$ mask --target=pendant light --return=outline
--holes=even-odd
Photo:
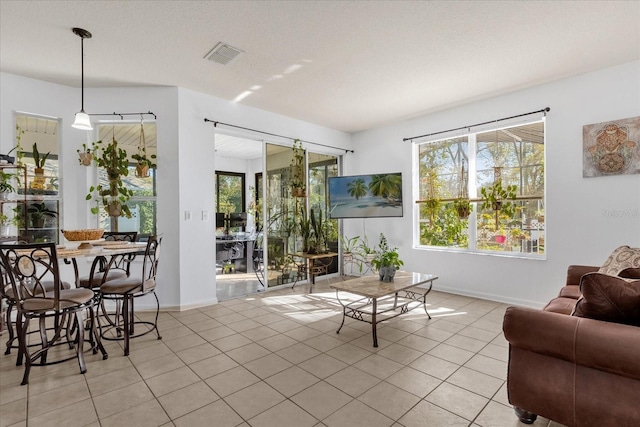
[[[79,28],[73,28],[72,30],[74,34],[75,34],[81,38],[81,52],[82,74],[82,79],[81,94],[82,98],[81,108],[80,112],[76,113],[74,122],[72,125],[72,127],[83,130],[94,130],[91,124],[89,115],[84,111],[84,55],[83,51],[84,41],[85,38],[91,38],[92,34],[86,30]]]

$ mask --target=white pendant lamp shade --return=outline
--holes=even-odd
[[[84,130],[93,130],[93,128],[91,124],[90,118],[88,114],[82,111],[77,113],[76,113],[74,122],[72,125],[73,128]]]
[[[85,38],[91,38],[92,36],[90,32],[81,28],[73,28],[72,30],[74,34],[75,34],[81,38],[81,79],[81,108],[80,112],[76,113],[74,122],[72,125],[73,128],[84,130],[93,130],[90,119],[89,115],[84,111],[84,51],[83,47]]]

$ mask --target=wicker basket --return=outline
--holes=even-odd
[[[65,237],[68,241],[90,241],[100,239],[104,233],[104,229],[83,229],[81,230],[64,230],[62,231]]]

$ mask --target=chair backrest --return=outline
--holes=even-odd
[[[30,307],[35,307],[39,310],[60,310],[60,297],[61,283],[55,243],[31,243],[29,244],[0,244],[0,265],[3,273],[0,277],[3,287],[7,286],[7,280],[13,290],[13,294],[20,309],[25,300],[30,300]],[[46,283],[59,284],[53,287],[53,292],[47,293]]]
[[[135,242],[137,238],[137,231],[132,231],[128,232],[104,232],[104,239],[108,241],[122,241]]]
[[[162,239],[162,236],[155,236],[151,235],[148,239],[143,262],[142,274],[143,292],[152,291],[155,287],[160,255],[160,251]]]

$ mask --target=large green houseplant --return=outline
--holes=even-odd
[[[131,218],[131,213],[129,208],[126,204],[133,194],[132,190],[128,188],[121,178],[129,175],[129,161],[126,151],[119,147],[117,142],[114,138],[109,144],[103,145],[102,141],[97,141],[94,145],[94,161],[97,166],[104,169],[107,175],[108,181],[107,185],[98,184],[97,186],[91,186],[85,200],[99,199],[108,215],[112,217],[126,216],[127,218]],[[97,206],[90,209],[93,214],[98,214],[99,209]]]

